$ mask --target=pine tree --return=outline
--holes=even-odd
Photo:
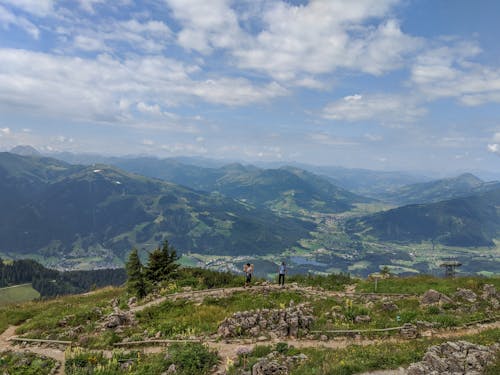
[[[162,247],[155,250],[149,254],[148,265],[146,271],[146,278],[152,283],[158,283],[172,278],[176,271],[179,265],[176,262],[178,258],[175,248],[168,243],[168,241],[164,241]]]
[[[137,249],[133,249],[130,254],[128,260],[126,264],[126,269],[128,278],[127,281],[127,288],[130,293],[135,294],[138,298],[142,298],[147,294],[145,278],[144,277],[143,267],[139,258],[138,254]]]

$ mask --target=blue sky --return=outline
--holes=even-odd
[[[449,174],[459,170],[500,171],[500,50],[498,46],[500,1],[430,0],[327,0],[305,1],[257,0],[112,0],[0,0],[0,150],[7,150],[18,144],[30,144],[44,151],[94,152],[114,155],[149,154],[164,157],[186,155],[254,161],[297,161],[306,163],[387,170],[433,171]]]

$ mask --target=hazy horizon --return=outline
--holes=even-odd
[[[48,0],[0,0],[0,150],[7,151],[17,145],[31,145],[43,152],[96,153],[110,155],[149,155],[159,157],[191,156],[251,163],[297,163],[388,171],[402,171],[449,176],[462,171],[481,171],[497,176],[500,172],[500,49],[498,43],[500,3],[494,0],[441,2],[427,0],[299,1],[163,0],[106,2],[99,0],[58,1]]]

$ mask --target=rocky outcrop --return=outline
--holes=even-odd
[[[300,304],[296,306],[292,305],[284,309],[266,309],[238,312],[227,318],[221,323],[218,329],[218,334],[224,338],[228,338],[242,336],[247,336],[256,337],[267,334],[277,337],[298,337],[299,328],[307,333],[313,320],[312,311],[307,304]]]
[[[455,292],[455,297],[456,297],[471,303],[475,302],[477,299],[477,295],[472,290],[468,289],[458,288],[456,294]]]
[[[252,368],[252,375],[288,375],[289,373],[288,367],[275,361],[271,361],[264,359],[255,364]]]
[[[413,339],[418,338],[419,334],[417,326],[414,325],[410,323],[405,323],[401,329],[400,330],[400,334],[403,338],[408,339]]]
[[[288,375],[291,369],[299,364],[304,361],[308,359],[308,358],[305,354],[301,353],[297,355],[289,356],[284,355],[274,351],[268,355],[264,358],[261,358],[252,368],[252,375]]]
[[[135,318],[133,313],[129,311],[122,311],[116,308],[115,311],[104,318],[103,324],[102,324],[104,328],[110,329],[114,329],[123,326],[131,325],[135,323]]]
[[[447,296],[435,290],[431,289],[429,289],[422,297],[420,303],[423,306],[438,304],[440,305],[448,303],[453,303],[453,300]]]
[[[456,342],[449,342],[436,346],[430,347],[426,353],[422,361],[411,365],[406,372],[407,375],[469,375],[478,375],[483,373],[485,367],[495,359],[496,352],[500,349],[498,344],[490,347],[480,345],[476,345],[465,341],[458,341]]]
[[[486,300],[494,299],[498,298],[498,293],[495,286],[491,284],[485,284],[483,287],[483,289],[482,298]]]

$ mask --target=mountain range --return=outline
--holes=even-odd
[[[121,259],[134,246],[154,246],[166,237],[182,252],[195,251],[208,254],[259,254],[279,252],[294,245],[300,239],[309,237],[309,232],[315,228],[313,223],[295,218],[279,216],[268,210],[216,194],[205,193],[167,182],[125,172],[115,167],[103,165],[86,166],[72,165],[55,159],[0,153],[0,203],[4,209],[0,212],[0,251],[4,253],[38,253],[46,257],[82,251],[87,254],[99,248],[111,249]]]
[[[430,203],[471,195],[492,190],[500,186],[500,182],[496,181],[489,182],[485,182],[472,174],[466,173],[455,177],[436,180],[427,182],[408,185],[394,189],[378,196],[381,200],[398,205],[404,205],[422,203]]]
[[[453,246],[471,247],[484,246],[494,246],[493,240],[500,235],[500,187],[490,190],[463,197],[433,203],[409,205],[363,217],[352,219],[346,223],[347,231],[352,234],[356,233],[373,237],[380,241],[391,241],[409,243],[416,243],[427,240]]]

